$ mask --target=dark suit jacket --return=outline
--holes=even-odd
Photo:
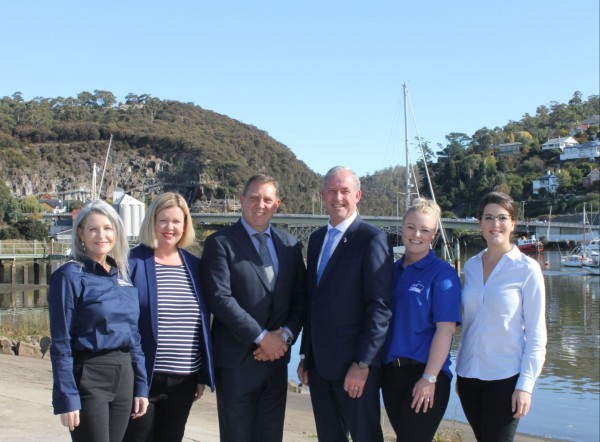
[[[310,236],[307,253],[308,297],[309,307],[300,351],[305,355],[305,368],[314,367],[322,378],[330,380],[343,380],[352,363],[362,361],[378,367],[381,363],[381,354],[391,316],[389,305],[393,262],[393,256],[385,234],[380,230],[364,222],[358,216],[344,234],[329,260],[318,285],[316,281],[318,258],[328,227],[323,227]]]
[[[271,226],[272,237],[278,258],[279,268],[273,292],[266,277],[259,255],[242,223],[239,220],[236,224],[216,232],[206,239],[203,250],[202,281],[207,302],[214,315],[212,330],[215,361],[217,367],[231,368],[247,364],[256,364],[252,353],[256,347],[254,341],[264,329],[274,330],[287,325],[296,338],[299,334],[304,322],[306,313],[306,271],[302,255],[301,245],[295,237]],[[273,363],[289,363],[289,350],[285,356]]]
[[[137,288],[140,302],[140,315],[138,323],[141,336],[143,350],[145,355],[147,375],[149,384],[151,383],[156,355],[158,332],[158,294],[154,250],[144,245],[138,245],[131,250],[129,260],[130,272],[133,285]],[[214,373],[212,347],[210,336],[210,312],[205,303],[200,281],[200,259],[183,249],[179,249],[180,256],[191,279],[194,292],[198,300],[201,313],[202,329],[202,335],[203,341],[200,346],[202,353],[202,363],[198,383],[209,385],[214,391]]]

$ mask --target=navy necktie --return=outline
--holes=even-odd
[[[331,228],[328,232],[328,238],[322,253],[320,262],[318,267],[317,276],[317,285],[321,278],[322,274],[331,255],[332,251],[333,244],[337,235],[341,232],[335,228]]]
[[[275,276],[274,264],[266,242],[267,234],[263,233],[258,233],[253,235],[255,236],[259,242],[259,254],[264,268],[266,273],[267,279],[272,288]]]

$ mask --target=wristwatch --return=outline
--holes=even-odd
[[[359,363],[358,361],[358,366],[361,370],[365,370],[369,368],[369,364],[365,362],[361,361]]]
[[[437,381],[437,377],[433,375],[428,375],[430,374],[423,373],[422,378],[426,379],[429,383],[435,384]]]
[[[285,330],[282,330],[281,334],[280,334],[285,344],[289,346],[292,344],[293,340],[289,333]]]

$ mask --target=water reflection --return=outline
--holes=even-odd
[[[32,288],[28,286],[20,285],[11,286],[7,285],[0,287],[0,310],[8,309],[29,308],[47,307],[47,295],[48,291],[47,286],[36,286]]]

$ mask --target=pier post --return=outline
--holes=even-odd
[[[25,284],[29,284],[29,268],[27,265],[23,265],[23,278],[22,283]]]
[[[34,278],[33,284],[40,284],[41,282],[41,267],[42,267],[39,261],[40,260],[34,260],[33,266]]]
[[[10,261],[11,268],[10,275],[11,273],[10,283],[13,284],[17,284],[16,263],[15,259]]]
[[[52,272],[52,262],[50,259],[47,261],[46,268],[46,273],[45,277],[46,281],[46,284],[50,285],[50,279]]]
[[[5,269],[4,262],[2,261],[0,261],[0,283],[4,283]]]

